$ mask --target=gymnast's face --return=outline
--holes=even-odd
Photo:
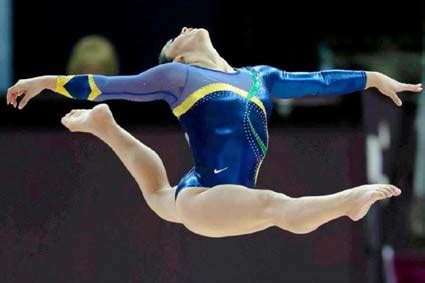
[[[208,49],[213,47],[207,30],[202,28],[199,29],[195,28],[191,28],[183,27],[180,34],[176,37],[174,39],[170,39],[163,48],[162,51],[167,57],[172,59],[175,62],[179,62],[188,64],[196,62],[206,54]]]

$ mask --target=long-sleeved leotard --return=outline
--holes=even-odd
[[[180,181],[176,190],[175,199],[183,187],[210,187],[221,184],[238,184],[251,188],[255,187],[259,169],[266,155],[269,141],[267,124],[272,112],[272,98],[291,98],[312,95],[340,95],[362,90],[366,84],[366,75],[364,71],[333,70],[317,72],[287,72],[268,66],[247,67],[235,69],[235,73],[227,73],[196,66],[177,63],[170,63],[154,67],[138,75],[110,77],[94,75],[83,75],[58,77],[56,91],[68,97],[98,101],[113,99],[123,99],[137,101],[166,100],[185,131],[187,140],[191,149],[194,166]]]

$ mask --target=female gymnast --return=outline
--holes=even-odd
[[[312,232],[323,224],[345,215],[355,221],[361,219],[375,201],[400,195],[400,188],[385,184],[365,185],[341,191],[331,195],[294,198],[268,189],[255,189],[258,171],[267,152],[269,139],[267,125],[272,109],[272,98],[291,98],[312,95],[340,95],[374,87],[393,100],[399,107],[402,103],[396,93],[403,91],[420,92],[423,86],[401,83],[378,72],[335,70],[316,72],[287,72],[268,66],[233,68],[218,54],[212,44],[207,30],[184,27],[176,38],[168,41],[161,51],[159,65],[134,76],[101,76],[97,75],[45,76],[20,80],[7,91],[7,103],[21,109],[45,88],[71,98],[98,101],[121,99],[140,101],[165,100],[183,128],[192,153],[194,166],[180,181],[177,186],[171,187],[161,159],[154,151],[139,141],[116,123],[108,106],[103,103],[89,109],[72,110],[62,118],[61,122],[72,132],[84,132],[93,134],[111,147],[137,182],[148,205],[161,219],[182,224],[194,233],[209,237],[224,237],[248,234],[274,226],[298,234]]]

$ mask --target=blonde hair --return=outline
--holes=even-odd
[[[119,64],[115,49],[111,42],[105,37],[98,35],[89,35],[80,39],[73,48],[67,66],[67,74],[76,74],[87,73],[103,75],[117,75],[119,72]]]

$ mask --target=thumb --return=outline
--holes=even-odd
[[[25,107],[28,102],[28,101],[34,96],[30,94],[32,93],[26,93],[22,98],[19,103],[18,108],[19,109],[23,109],[21,108]]]
[[[402,106],[402,102],[401,100],[395,92],[392,92],[390,95],[390,96],[394,103],[398,106]]]

